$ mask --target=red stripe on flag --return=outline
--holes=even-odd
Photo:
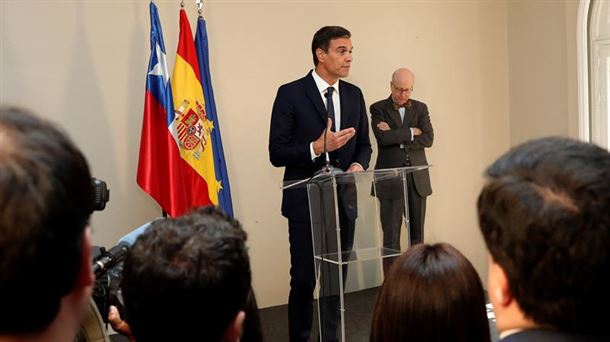
[[[159,104],[148,90],[145,95],[145,104],[137,178],[137,182],[143,190],[150,194],[169,215],[173,217],[181,215],[193,207],[211,204],[208,194],[207,184],[199,174],[181,158],[178,148],[166,125],[166,112],[164,107]]]
[[[196,51],[194,47],[193,36],[188,19],[187,15],[184,9],[180,9],[180,36],[178,44],[177,52],[193,69],[197,80],[201,83],[200,77],[199,66]]]

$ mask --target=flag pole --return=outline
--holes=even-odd
[[[202,16],[203,0],[195,0],[195,3],[196,5],[199,18],[200,18],[204,17]]]

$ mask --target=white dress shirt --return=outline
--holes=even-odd
[[[334,109],[335,123],[334,121],[335,131],[339,131],[341,122],[341,108],[339,92],[338,79],[334,84],[330,85],[319,76],[314,69],[312,72],[312,76],[315,82],[325,107],[327,108],[327,104],[326,93],[328,87],[333,87],[334,91],[332,95]],[[320,156],[315,154],[313,147],[313,141],[310,144],[310,152],[312,160]]]

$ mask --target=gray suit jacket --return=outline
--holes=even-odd
[[[405,152],[399,148],[402,143],[405,147],[413,166],[428,164],[424,148],[432,147],[434,134],[427,107],[425,103],[410,99],[406,108],[404,122],[401,122],[399,111],[395,109],[391,97],[377,102],[370,106],[372,128],[377,141],[378,153],[375,169],[403,167],[405,160]],[[432,192],[428,170],[421,170],[413,174],[416,191],[422,197],[429,196]],[[378,197],[393,196],[397,191],[384,191],[382,187],[378,192]],[[388,131],[381,131],[376,125],[382,121],[387,123],[392,128]],[[412,139],[410,127],[415,127],[422,130],[422,134]],[[388,190],[395,187],[388,186]]]

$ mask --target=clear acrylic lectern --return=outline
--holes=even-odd
[[[286,191],[308,191],[314,261],[317,285],[315,295],[318,299],[318,318],[320,341],[348,341],[350,328],[350,296],[357,296],[362,291],[379,287],[383,280],[382,262],[384,258],[392,258],[401,254],[408,246],[409,237],[403,238],[399,249],[383,246],[383,234],[380,221],[378,196],[398,196],[404,201],[405,207],[404,227],[408,227],[407,174],[429,168],[428,165],[367,171],[354,173],[336,172],[322,172],[309,179],[284,182],[282,188]],[[372,312],[375,302],[370,302],[370,309],[364,312]],[[363,312],[361,307],[357,312]]]

